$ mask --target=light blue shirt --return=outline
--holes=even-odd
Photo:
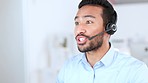
[[[93,68],[90,65],[87,61],[87,60],[84,53],[80,54],[77,55],[68,60],[64,65],[62,69],[61,69],[57,78],[57,82],[55,83],[148,83],[148,69],[145,63],[142,62],[132,57],[132,56],[121,53],[120,52],[116,50],[111,46],[110,50],[108,51],[102,59],[95,64]]]

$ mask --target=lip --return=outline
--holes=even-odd
[[[87,41],[87,37],[83,36],[77,36],[76,39],[78,45],[84,45]]]

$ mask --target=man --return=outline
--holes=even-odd
[[[109,42],[110,36],[116,32],[116,26],[117,16],[116,12],[110,3],[106,0],[82,0],[79,5],[79,9],[75,18],[74,17],[75,23],[75,37],[79,51],[83,54],[79,54],[73,57],[69,60],[68,60],[60,71],[57,79],[57,83],[148,83],[148,69],[146,65],[142,62],[136,59],[131,56],[124,54],[114,49],[111,43]]]

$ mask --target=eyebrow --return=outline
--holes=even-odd
[[[97,18],[95,16],[89,15],[86,15],[82,17],[86,18]],[[77,16],[73,19],[75,20],[80,17],[78,16]]]

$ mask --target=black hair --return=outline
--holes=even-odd
[[[117,20],[117,14],[112,5],[106,0],[83,0],[79,3],[78,7],[79,9],[84,6],[87,5],[95,6],[99,6],[103,7],[103,12],[102,16],[104,23],[104,25],[108,25],[106,24],[111,23],[116,24]]]

